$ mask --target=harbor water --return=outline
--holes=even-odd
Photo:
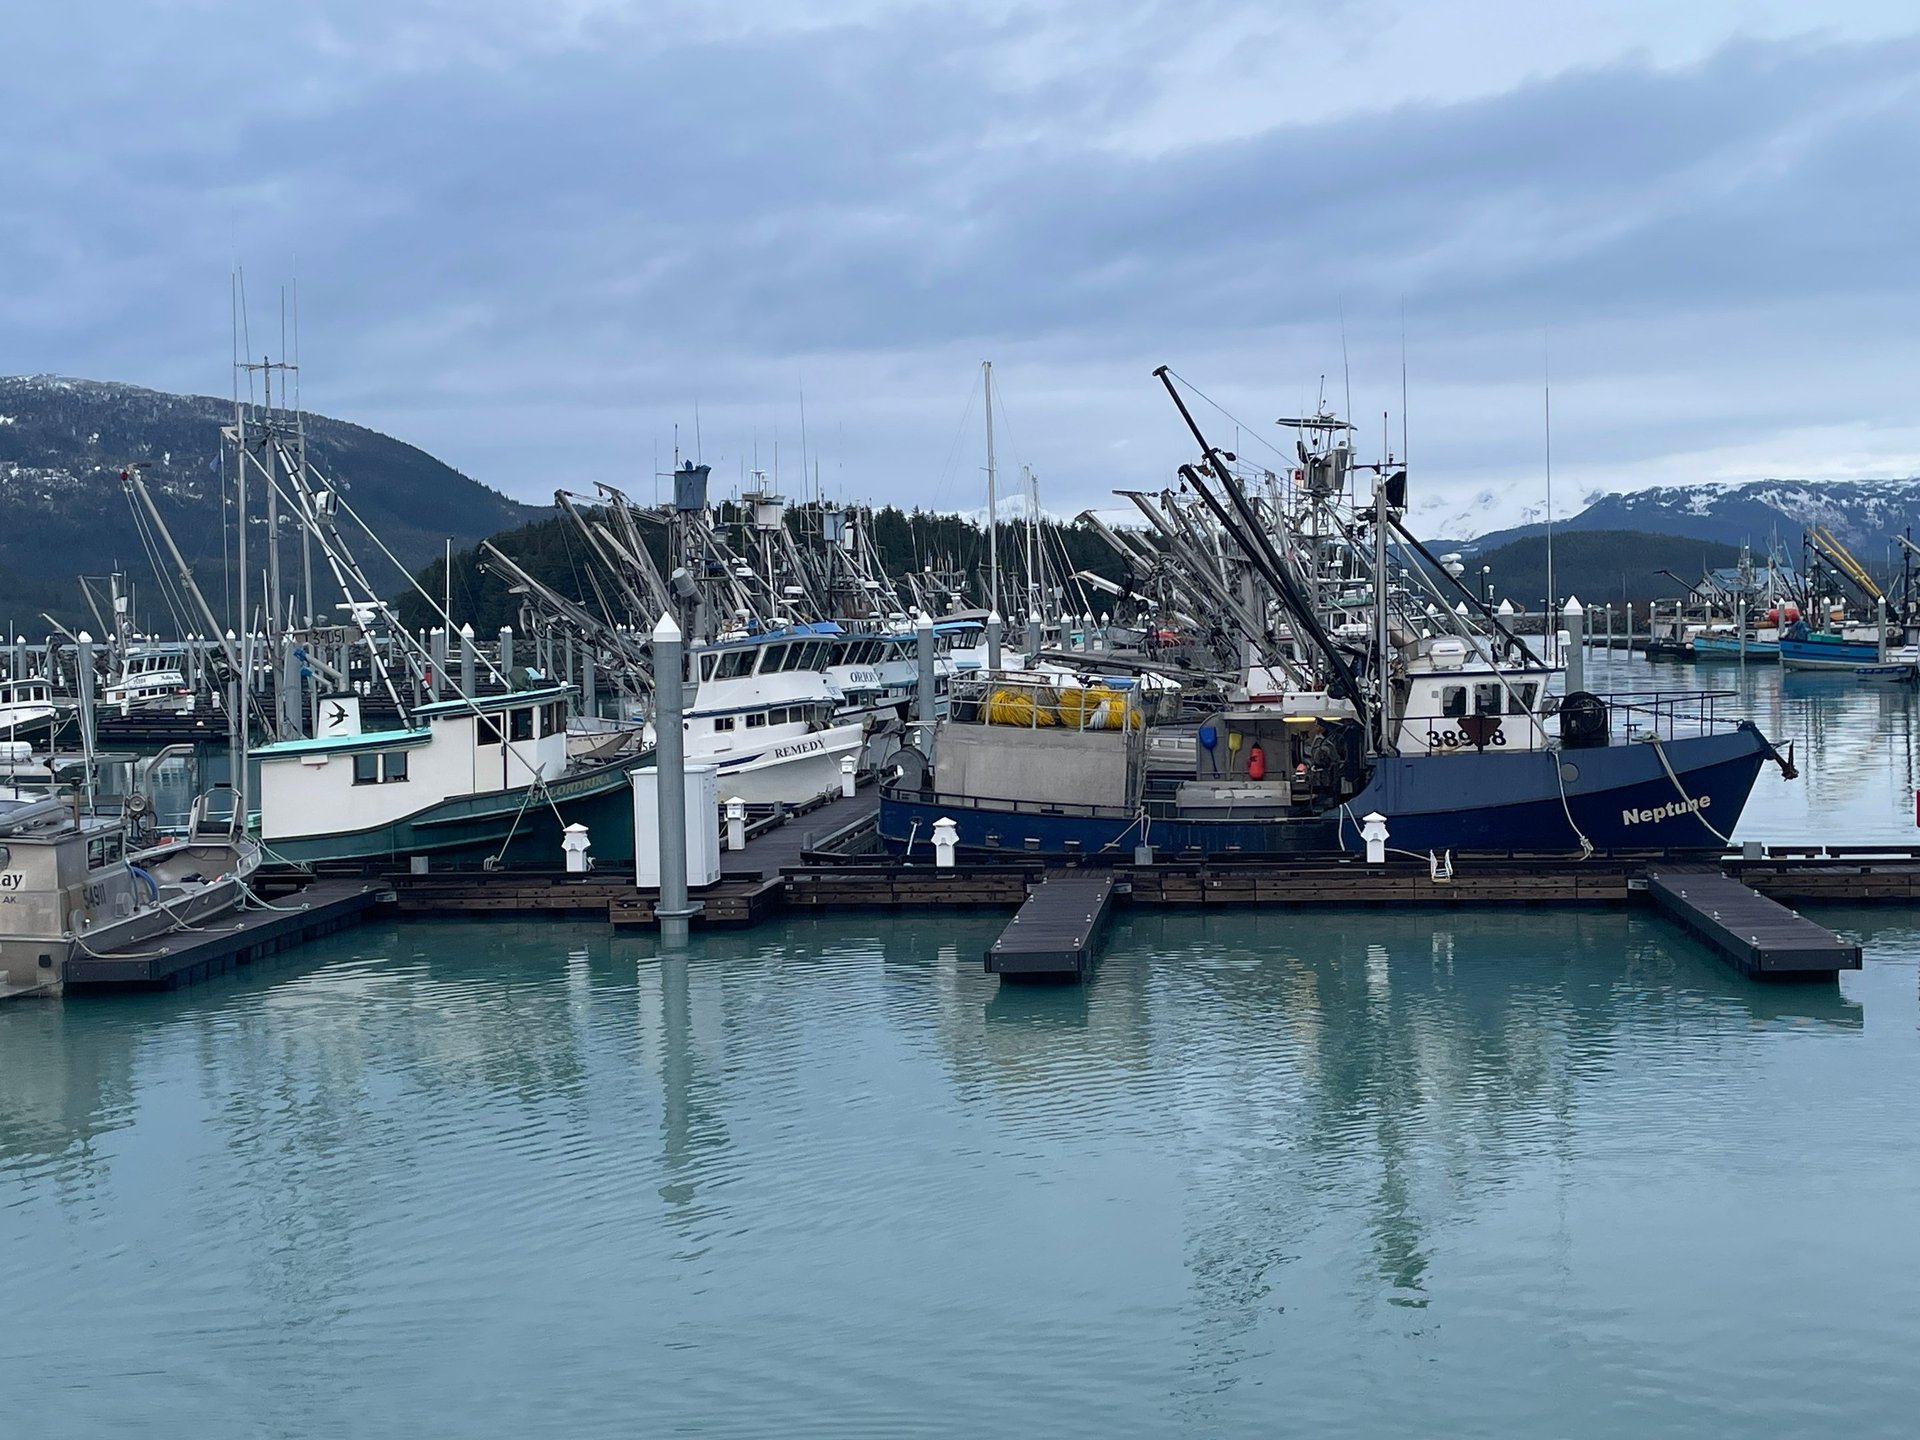
[[[1920,1160],[1920,914],[1859,908],[1819,914],[1866,949],[1865,969],[1813,988],[1749,983],[1650,913],[1608,910],[1123,912],[1086,988],[1001,988],[979,964],[1003,914],[843,916],[701,935],[680,955],[600,926],[510,921],[373,925],[182,993],[0,1008],[0,1333],[9,1433],[79,1436],[1274,1434],[1909,1435],[1920,1341]],[[1703,667],[1703,681],[1747,686],[1763,729],[1796,745],[1802,780],[1764,778],[1741,838],[1913,841],[1913,691]]]

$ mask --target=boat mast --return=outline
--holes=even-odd
[[[992,405],[991,361],[982,361],[983,375],[986,447],[989,566],[989,611],[996,614],[999,610],[999,568],[997,546],[996,470],[995,463]]]
[[[1378,750],[1382,755],[1396,753],[1393,730],[1391,682],[1391,638],[1388,588],[1388,500],[1384,464],[1374,480],[1374,507],[1375,569],[1374,582],[1376,617],[1376,680],[1377,684]]]

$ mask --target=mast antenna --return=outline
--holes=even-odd
[[[1551,611],[1557,602],[1554,586],[1553,559],[1553,511],[1551,433],[1551,394],[1549,337],[1543,335],[1543,401],[1546,501],[1546,548],[1547,608]],[[1543,616],[1543,625],[1551,624],[1553,616]]]
[[[1351,393],[1351,382],[1347,332],[1344,317],[1344,301],[1342,300],[1339,307],[1345,401],[1344,417],[1351,420],[1353,413]]]
[[[1401,336],[1402,421],[1403,441],[1400,462],[1404,468],[1408,462],[1409,443],[1408,398],[1408,373],[1405,310],[1404,296],[1401,302]]]

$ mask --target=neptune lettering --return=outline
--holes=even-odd
[[[1681,815],[1695,814],[1711,806],[1711,797],[1704,795],[1679,802],[1674,802],[1650,809],[1630,809],[1622,811],[1622,822],[1629,825],[1640,823],[1657,823]]]

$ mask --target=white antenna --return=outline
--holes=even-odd
[[[990,583],[989,610],[996,613],[999,609],[999,570],[997,550],[997,521],[996,480],[992,408],[991,361],[982,361],[986,438],[988,525]]]
[[[1551,405],[1550,356],[1548,348],[1548,337],[1543,336],[1543,380],[1546,500],[1546,569],[1547,587],[1546,608],[1551,613],[1556,605],[1553,568],[1553,509],[1551,453]],[[1554,616],[1550,613],[1543,617],[1543,625],[1552,626]]]
[[[1403,443],[1400,461],[1403,468],[1407,465],[1409,448],[1408,393],[1408,372],[1404,297],[1401,299],[1401,346]]]
[[[1344,301],[1342,300],[1339,307],[1345,399],[1344,419],[1352,420],[1353,412],[1347,335],[1344,317]]]

